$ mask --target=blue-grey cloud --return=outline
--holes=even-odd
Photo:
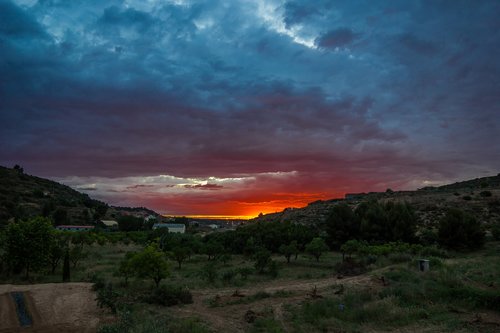
[[[339,29],[332,30],[322,35],[316,39],[316,43],[319,47],[324,48],[331,48],[333,49],[347,46],[353,42],[354,40],[358,38],[358,34],[347,28],[337,28]]]
[[[182,177],[225,177],[279,171],[300,173],[296,188],[309,185],[327,192],[326,185],[347,186],[338,173],[350,174],[371,189],[391,181],[416,184],[425,179],[453,179],[498,171],[500,156],[491,146],[498,145],[500,90],[500,65],[495,56],[500,53],[500,5],[495,1],[395,1],[377,2],[364,0],[335,2],[325,1],[212,1],[204,4],[191,1],[2,1],[0,7],[0,164],[22,164],[34,173],[50,176],[118,176],[167,174]]]

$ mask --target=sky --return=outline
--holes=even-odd
[[[344,193],[412,189],[500,173],[500,1],[426,0],[385,1],[357,0],[334,1],[236,0],[229,1],[153,0],[108,1],[98,0],[0,0],[0,165],[11,167],[18,163],[30,174],[53,179],[116,206],[144,206],[168,215],[201,215],[250,216],[303,206],[312,201],[342,197]]]

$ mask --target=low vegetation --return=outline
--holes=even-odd
[[[145,222],[130,218],[120,219],[120,231],[62,232],[54,229],[56,216],[20,219],[0,229],[0,281],[10,283],[77,281],[93,282],[98,305],[115,315],[116,321],[102,326],[99,332],[207,332],[219,330],[260,332],[363,332],[368,331],[493,332],[500,328],[500,317],[493,315],[500,307],[499,223],[486,225],[470,214],[456,209],[447,210],[431,229],[422,227],[412,207],[405,203],[366,201],[354,207],[339,203],[331,211],[326,224],[305,225],[288,222],[259,222],[241,226],[232,231],[210,233],[203,237],[196,234],[174,234],[164,230],[142,230]],[[211,320],[210,315],[238,321],[238,325],[230,327]],[[421,257],[429,260],[431,271],[420,272],[416,263]],[[227,317],[230,313],[244,310],[237,319]]]

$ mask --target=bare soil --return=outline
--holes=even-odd
[[[287,331],[291,331],[287,324],[283,308],[283,304],[298,304],[313,297],[331,296],[345,287],[354,286],[376,290],[384,286],[378,278],[366,275],[338,279],[337,276],[321,279],[302,281],[285,281],[273,282],[247,288],[210,289],[193,291],[193,304],[172,308],[173,314],[182,317],[197,317],[208,324],[215,332],[245,332],[251,325],[245,321],[245,315],[249,310],[254,312],[257,317],[269,315],[271,313],[274,318],[280,322]],[[247,297],[262,291],[273,294],[279,291],[291,292],[289,297],[280,297],[274,296],[266,298],[247,304],[227,304],[245,298],[240,296],[234,296],[234,294],[244,295]],[[209,306],[208,301],[216,298],[219,306]]]
[[[102,312],[98,307],[95,300],[95,294],[91,289],[92,283],[58,283],[56,284],[14,285],[0,285],[0,333],[26,333],[30,332],[43,333],[61,332],[76,333],[91,333],[96,332],[99,322],[104,318]],[[14,304],[9,293],[15,291],[24,292],[27,307],[33,319],[33,325],[30,327],[20,327]]]

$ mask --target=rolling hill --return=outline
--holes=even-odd
[[[315,225],[320,225],[326,221],[333,206],[342,202],[354,207],[363,201],[370,200],[401,202],[410,203],[415,210],[420,219],[421,225],[434,227],[448,208],[459,208],[472,214],[486,225],[496,222],[500,222],[500,174],[495,176],[479,178],[436,187],[427,187],[414,191],[394,191],[346,194],[345,199],[335,199],[323,201],[315,201],[302,208],[288,208],[281,212],[268,214],[250,220],[250,222],[267,221],[287,221]]]
[[[8,168],[0,166],[0,226],[15,218],[27,218],[32,216],[41,215],[52,218],[58,224],[91,225],[96,219],[103,218],[111,219],[123,214],[132,214],[145,216],[150,215],[158,216],[157,212],[141,207],[135,208],[110,206],[106,203],[91,198],[86,194],[81,193],[65,185],[46,179],[26,174],[20,167]]]

